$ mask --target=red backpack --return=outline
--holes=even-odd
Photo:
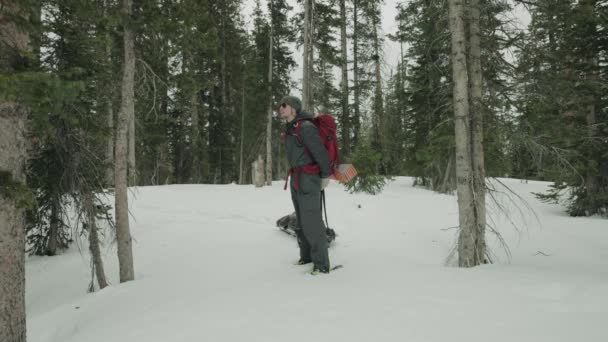
[[[318,128],[321,140],[328,152],[330,163],[330,175],[333,175],[340,164],[339,157],[339,153],[337,137],[337,126],[335,118],[333,116],[326,114],[320,114],[309,120]],[[295,134],[301,144],[302,140],[299,134],[300,122],[295,128]],[[305,146],[305,151],[312,159],[312,157],[309,151]]]

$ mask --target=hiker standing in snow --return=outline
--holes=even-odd
[[[330,269],[326,231],[322,218],[321,203],[321,191],[329,184],[330,168],[330,161],[328,153],[321,140],[318,129],[311,121],[312,115],[303,111],[300,99],[293,96],[286,96],[280,101],[279,116],[287,121],[285,136],[286,153],[290,167],[289,173],[291,180],[290,185],[291,195],[300,229],[296,230],[297,237],[300,253],[299,266],[313,262],[312,274],[323,273],[328,273]]]

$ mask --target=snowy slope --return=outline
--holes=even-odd
[[[90,277],[88,253],[73,249],[61,256],[50,258],[31,257],[27,262],[27,286],[28,342],[166,341],[484,341],[608,341],[608,221],[597,218],[569,218],[558,205],[539,203],[530,193],[544,190],[548,183],[502,180],[526,200],[538,217],[525,209],[520,213],[504,196],[498,195],[500,203],[509,209],[521,233],[517,233],[506,218],[494,215],[494,222],[509,244],[513,258],[509,260],[491,235],[488,240],[499,262],[474,269],[460,269],[444,265],[455,238],[455,229],[458,220],[456,198],[412,187],[410,178],[397,178],[380,196],[350,195],[335,183],[328,188],[329,222],[339,235],[329,254],[333,264],[341,264],[345,267],[328,275],[312,276],[307,273],[311,267],[292,265],[298,258],[296,240],[273,227],[277,218],[292,211],[289,194],[282,190],[282,182],[258,190],[251,186],[223,185],[183,185],[137,188],[131,195],[136,281],[119,285],[115,246],[105,248],[106,271],[113,286],[92,294],[85,293]]]

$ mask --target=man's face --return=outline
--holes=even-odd
[[[279,114],[280,118],[290,121],[295,117],[295,112],[291,106],[286,104],[281,104],[279,107]]]

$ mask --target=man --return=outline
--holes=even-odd
[[[314,116],[303,111],[300,99],[293,96],[286,96],[280,101],[279,113],[280,117],[287,121],[285,136],[286,152],[290,167],[289,174],[291,178],[290,186],[292,199],[300,229],[296,230],[300,252],[299,266],[313,262],[313,270],[310,274],[329,273],[330,267],[328,252],[328,244],[322,217],[320,197],[321,191],[329,184],[330,168],[330,162],[328,153],[322,142],[317,128],[310,120]]]

